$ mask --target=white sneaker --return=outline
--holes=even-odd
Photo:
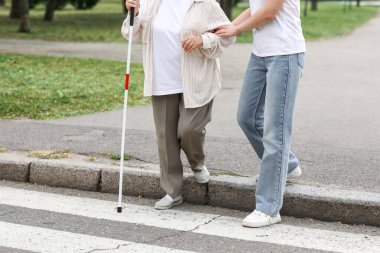
[[[243,220],[242,223],[243,226],[248,227],[257,228],[271,225],[277,223],[281,222],[281,218],[279,214],[278,214],[274,217],[272,217],[266,214],[256,210],[255,210]]]
[[[300,167],[301,166],[297,166],[294,170],[287,174],[287,180],[292,179],[294,179],[300,177],[302,175],[302,171]],[[259,177],[259,173],[256,177],[256,182],[258,182]]]
[[[167,194],[167,195],[157,202],[155,204],[154,208],[159,210],[163,210],[173,208],[171,207],[177,206],[181,204],[182,204],[183,200],[181,195],[173,199],[170,195]]]
[[[287,174],[287,179],[292,179],[300,177],[302,175],[302,171],[300,167],[301,166],[297,166],[294,170]]]
[[[196,169],[201,171],[197,172],[194,172],[195,181],[198,183],[203,184],[209,182],[210,176],[210,174],[206,167],[204,165],[196,168]]]

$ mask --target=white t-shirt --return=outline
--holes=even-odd
[[[165,95],[181,93],[183,92],[182,82],[181,59],[181,53],[182,49],[181,44],[181,26],[184,18],[188,10],[192,3],[192,0],[163,0],[153,21],[153,69],[153,95]]]
[[[254,36],[253,51],[254,54],[260,57],[274,56],[279,55],[285,55],[306,52],[305,41],[302,32],[300,13],[300,0],[285,0],[283,6],[274,19],[261,27],[253,31]],[[250,6],[252,15],[262,7],[266,0],[250,0]]]

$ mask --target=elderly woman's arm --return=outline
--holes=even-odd
[[[229,37],[225,37],[219,38],[216,34],[209,32],[201,35],[203,40],[203,45],[200,49],[201,53],[207,57],[212,59],[219,58],[225,49],[236,41],[236,37],[235,36]]]
[[[209,58],[214,59],[220,57],[225,49],[236,41],[236,36],[226,37],[218,37],[215,33],[211,32],[222,26],[231,24],[230,20],[227,17],[221,8],[219,4],[215,1],[210,1],[209,9],[207,13],[209,16],[209,31],[201,35],[203,41],[203,45],[199,49],[203,55]]]
[[[135,7],[135,12],[134,25],[132,41],[140,42],[142,37],[142,32],[144,16],[144,10],[145,0],[141,0],[141,6],[139,0],[137,0],[133,1],[137,3],[134,4],[139,7]],[[128,40],[129,38],[130,18],[130,13],[129,13],[123,23],[121,28],[121,32],[124,38]],[[126,5],[129,10],[130,7],[130,3],[126,1]]]

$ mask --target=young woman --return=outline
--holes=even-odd
[[[167,209],[182,203],[181,193],[183,176],[183,169],[180,154],[181,149],[184,151],[194,173],[195,179],[198,183],[208,183],[210,174],[205,166],[204,141],[206,132],[205,127],[210,122],[213,99],[221,86],[220,68],[218,59],[224,49],[235,41],[235,36],[220,38],[211,31],[221,26],[231,24],[216,0],[126,0],[127,9],[135,8],[134,40],[143,42],[143,62],[145,75],[144,90],[144,96],[152,96],[152,103],[159,151],[161,175],[161,187],[168,194],[155,204],[155,209]],[[122,34],[128,40],[129,16],[122,25]]]
[[[281,221],[279,213],[283,203],[283,195],[287,178],[301,176],[298,158],[290,151],[291,141],[293,114],[299,80],[304,66],[305,41],[302,32],[300,16],[300,0],[250,0],[250,8],[245,11],[233,21],[233,25],[222,27],[215,33],[220,36],[233,36],[245,31],[254,30],[254,41],[252,55],[246,73],[240,97],[237,116],[238,122],[257,154],[262,160],[256,191],[256,210],[243,220],[243,225],[250,227],[260,227],[270,225]]]

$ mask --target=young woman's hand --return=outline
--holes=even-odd
[[[231,25],[222,26],[216,29],[216,30],[215,34],[219,36],[220,37],[225,37],[236,36],[240,33],[236,25],[231,24]]]
[[[140,4],[140,0],[126,0],[125,3],[125,5],[129,12],[130,8],[135,8],[135,16],[137,15],[139,10]]]
[[[191,35],[187,37],[182,41],[182,47],[185,51],[186,53],[190,53],[197,48],[200,48],[203,44],[203,40],[201,36],[199,35]]]

